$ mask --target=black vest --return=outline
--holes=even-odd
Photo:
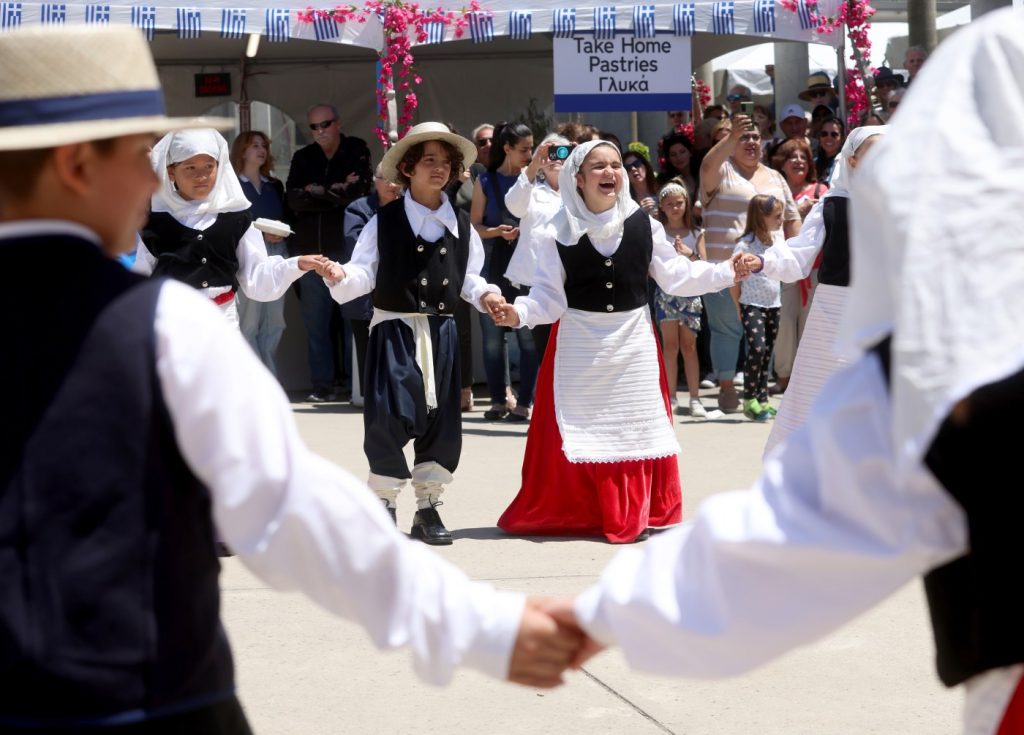
[[[164,276],[181,281],[195,288],[231,286],[238,290],[237,272],[239,266],[236,249],[252,221],[251,213],[247,211],[218,214],[215,223],[205,230],[195,230],[185,226],[168,213],[152,213],[141,235],[143,242],[158,261],[153,272],[153,276]]]
[[[818,275],[819,283],[835,286],[848,287],[850,278],[849,223],[848,218],[848,198],[840,196],[826,197],[823,204],[823,218],[825,229],[825,239],[822,249],[822,260]]]
[[[633,310],[648,305],[648,275],[653,253],[652,230],[649,215],[638,209],[625,220],[622,239],[616,252],[606,258],[597,251],[586,234],[574,245],[556,244],[566,274],[564,288],[569,308],[595,312],[616,312]]]
[[[208,492],[189,470],[179,453],[155,371],[154,312],[162,281],[141,279],[106,257],[92,244],[72,237],[48,236],[0,241],[0,257],[12,272],[28,272],[44,253],[63,266],[49,285],[52,297],[40,298],[32,279],[14,279],[0,293],[8,350],[0,364],[0,382],[10,387],[0,428],[0,669],[0,729],[16,720],[52,726],[62,722],[103,722],[126,712],[138,718],[201,708],[233,695],[233,669],[229,648],[219,620],[218,566]]]
[[[470,245],[471,226],[467,214],[462,210],[457,212],[459,237],[454,237],[446,228],[441,239],[432,243],[414,235],[405,213],[403,199],[399,198],[378,210],[377,215],[379,260],[373,299],[373,307],[396,312],[438,315],[452,315],[459,300],[466,274]]]
[[[1015,473],[1020,444],[1014,409],[1024,406],[1024,371],[979,389],[970,396],[967,419],[959,423],[948,417],[942,424],[925,457],[926,466],[967,513],[970,552],[926,574],[925,585],[937,648],[937,666],[940,679],[950,687],[991,669],[1024,663],[1024,598],[1020,593],[1021,572],[1024,568],[1024,546],[1019,531],[1024,512],[1024,485]],[[875,348],[888,374],[890,342],[888,338]]]

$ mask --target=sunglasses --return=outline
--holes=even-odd
[[[836,131],[819,131],[819,137],[828,137],[837,139],[841,137],[840,133]]]
[[[808,92],[808,96],[812,98],[825,97],[829,96],[829,92],[826,90],[815,90]]]
[[[726,95],[726,100],[732,102],[740,101],[749,100],[750,98],[744,95],[732,94]]]
[[[325,130],[335,123],[337,119],[331,119],[316,123],[309,123],[310,130],[314,131],[321,130]]]
[[[624,164],[625,169],[640,169],[644,167],[644,165],[641,161],[637,160],[633,160],[628,163]]]
[[[492,144],[492,138],[487,138],[483,139],[479,139],[475,140],[476,147],[485,147]]]

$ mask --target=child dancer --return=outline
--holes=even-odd
[[[690,295],[724,289],[735,281],[732,260],[716,265],[693,263],[677,254],[660,224],[644,213],[630,197],[618,148],[607,141],[591,141],[576,148],[562,167],[559,188],[565,205],[547,226],[537,232],[540,261],[529,296],[517,297],[515,305],[505,305],[499,323],[514,326],[555,322],[539,376],[536,412],[528,433],[521,490],[497,523],[508,533],[547,535],[603,536],[615,544],[646,538],[648,527],[663,527],[680,522],[682,505],[677,462],[678,444],[670,416],[664,372],[648,307],[647,281],[650,274],[667,293]]]
[[[682,353],[689,395],[689,412],[691,417],[706,418],[707,413],[699,398],[699,360],[697,352],[697,338],[703,306],[700,296],[680,297],[668,295],[659,287],[656,294],[656,312],[662,336],[663,354],[670,404],[674,413],[677,409],[678,365],[678,353]],[[660,190],[658,216],[678,253],[693,260],[706,260],[703,231],[694,225],[692,201],[686,188],[673,179]]]
[[[461,454],[461,386],[456,325],[453,316],[457,298],[463,298],[484,313],[499,314],[504,301],[497,286],[486,283],[479,275],[483,260],[482,242],[463,211],[456,214],[443,190],[476,158],[475,145],[438,122],[420,123],[386,153],[381,163],[382,175],[406,187],[406,195],[380,209],[361,231],[350,261],[342,267],[333,262],[323,270],[333,298],[340,304],[372,291],[374,308],[365,368],[364,449],[370,464],[369,484],[396,520],[397,495],[411,476],[418,508],[413,520],[411,535],[431,545],[451,545],[452,537],[436,510],[445,486],[451,482]],[[410,472],[402,448],[413,439],[416,462]]]
[[[232,324],[239,325],[235,295],[239,288],[252,301],[273,301],[283,296],[290,285],[306,271],[313,270],[323,257],[308,255],[286,259],[267,255],[263,235],[252,226],[251,206],[232,167],[228,145],[222,136],[212,128],[169,133],[155,145],[151,158],[161,185],[151,197],[151,215],[142,233],[133,270],[144,275],[168,276],[199,289],[218,306]]]
[[[741,284],[734,286],[731,290],[744,330],[746,343],[743,415],[752,420],[765,421],[775,416],[775,410],[768,402],[768,370],[779,326],[779,313],[781,305],[781,284],[761,271],[753,274]],[[781,235],[783,208],[782,201],[771,195],[756,195],[750,200],[747,213],[746,228],[735,246],[735,254],[751,254],[761,257]]]

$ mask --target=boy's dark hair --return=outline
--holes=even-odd
[[[396,165],[399,181],[407,190],[410,185],[410,178],[404,171],[412,170],[423,157],[426,143],[431,142],[436,142],[441,145],[449,157],[451,168],[449,179],[446,185],[451,183],[460,177],[464,169],[464,160],[462,152],[449,142],[442,140],[426,141],[415,144],[408,149]]]
[[[45,165],[55,148],[45,148],[5,151],[0,151],[0,201],[22,201],[28,198],[34,190]],[[92,145],[103,155],[109,155],[115,147],[116,139],[91,140]]]

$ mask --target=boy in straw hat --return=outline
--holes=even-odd
[[[220,622],[214,526],[253,572],[275,587],[300,589],[337,614],[357,619],[381,646],[410,645],[421,677],[445,683],[458,663],[530,685],[553,686],[580,640],[520,597],[470,583],[464,575],[400,535],[378,502],[352,476],[311,453],[299,438],[286,397],[243,340],[195,290],[175,281],[143,278],[124,269],[113,258],[131,247],[157,183],[148,155],[156,133],[228,122],[167,119],[158,80],[144,37],[134,28],[50,28],[0,33],[0,258],[10,273],[29,273],[43,259],[59,265],[44,283],[17,277],[0,292],[6,348],[0,366],[1,384],[13,387],[6,399],[0,449],[0,731],[59,732],[113,728],[132,733],[249,733],[235,694],[231,653]]]
[[[364,448],[370,464],[369,483],[395,520],[397,495],[411,476],[417,502],[411,535],[431,545],[450,545],[453,539],[436,510],[445,485],[451,482],[461,454],[461,386],[456,326],[453,315],[459,297],[496,317],[505,301],[497,286],[486,283],[479,274],[484,258],[481,240],[463,210],[456,214],[444,191],[476,157],[475,145],[437,122],[419,123],[386,153],[381,163],[382,176],[406,187],[406,195],[380,209],[361,232],[350,261],[343,267],[331,264],[327,281],[333,298],[341,304],[372,291],[374,311],[365,367]],[[410,473],[402,448],[414,439],[415,463]]]

